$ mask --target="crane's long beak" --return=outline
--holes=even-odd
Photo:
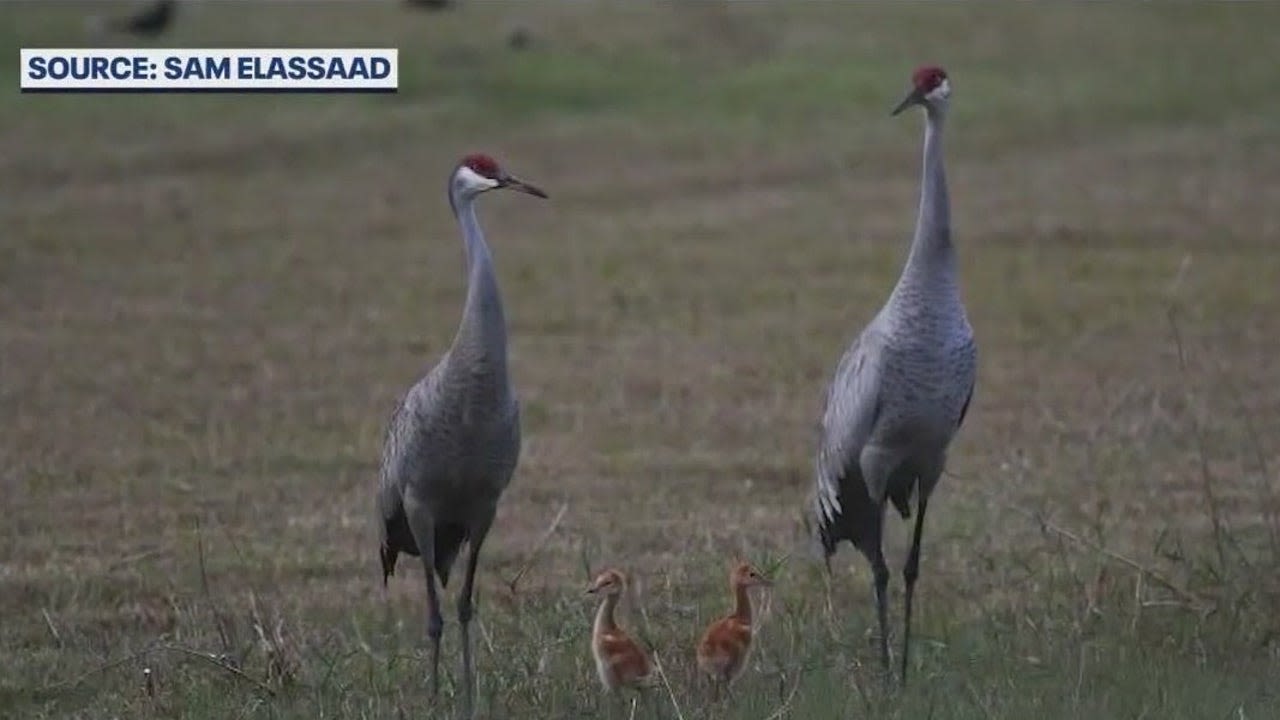
[[[500,187],[507,188],[535,196],[540,198],[547,199],[548,195],[541,189],[516,177],[508,175],[501,182]]]
[[[899,104],[891,113],[892,116],[896,116],[909,107],[923,102],[924,98],[924,92],[918,87],[912,90]]]

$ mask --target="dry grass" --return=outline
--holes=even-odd
[[[8,515],[0,547],[0,705],[21,716],[382,717],[422,713],[422,587],[412,566],[380,596],[370,495],[383,424],[397,395],[449,342],[462,300],[461,253],[443,195],[445,173],[462,152],[485,148],[552,193],[552,203],[491,196],[482,207],[508,304],[514,371],[525,409],[526,451],[487,548],[480,583],[482,703],[489,717],[578,717],[600,707],[586,650],[589,609],[579,596],[589,567],[617,563],[635,576],[653,640],[686,719],[720,714],[691,689],[690,654],[699,626],[722,608],[725,559],[787,557],[763,630],[764,646],[729,715],[745,717],[1080,717],[1269,717],[1277,711],[1277,422],[1280,134],[1273,96],[1276,11],[1266,6],[964,8],[710,3],[640,6],[474,3],[455,13],[419,16],[391,3],[264,6],[200,2],[186,8],[172,45],[399,45],[404,89],[397,97],[10,97],[0,104],[1,243],[0,488]],[[868,573],[852,549],[839,554],[830,583],[803,553],[800,522],[822,388],[846,342],[884,298],[902,261],[916,202],[919,118],[887,118],[913,64],[945,62],[958,86],[949,161],[966,296],[981,347],[979,389],[930,519],[923,563],[918,683],[902,697],[882,697],[870,668]],[[0,10],[10,74],[20,46],[77,45],[85,8],[10,4]],[[514,23],[532,28],[533,50],[514,54],[502,37]],[[528,556],[562,506],[569,508],[536,557]],[[453,672],[457,636],[449,613],[446,666]]]

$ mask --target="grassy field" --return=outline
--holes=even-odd
[[[552,194],[550,203],[499,194],[481,201],[507,304],[514,376],[524,404],[524,454],[487,546],[479,579],[480,710],[488,718],[626,717],[601,696],[588,653],[588,573],[613,564],[633,574],[635,589],[625,622],[656,647],[670,685],[651,695],[661,718],[1267,718],[1280,716],[1280,395],[1275,359],[1280,351],[1280,98],[1275,89],[1280,7],[1273,4],[979,5],[796,3],[467,3],[454,13],[413,13],[397,3],[203,3],[185,6],[167,46],[399,46],[402,90],[396,96],[22,96],[16,92],[18,47],[84,45],[84,16],[132,4],[5,3],[0,9],[0,69],[13,83],[0,109],[0,498],[0,715],[27,718],[446,718],[459,670],[452,595],[446,607],[446,693],[434,707],[424,690],[424,595],[416,562],[381,589],[372,499],[383,426],[397,397],[451,341],[463,298],[462,251],[444,194],[446,175],[462,153],[485,149]],[[823,388],[847,342],[881,304],[903,261],[917,203],[920,115],[888,116],[920,62],[945,64],[955,83],[947,156],[965,296],[980,345],[979,388],[932,508],[924,547],[911,687],[885,693],[876,674],[869,572],[847,545],[828,576],[806,551],[802,523]],[[726,563],[735,556],[781,564],[764,609],[759,651],[728,704],[711,705],[692,674],[692,645],[702,626],[727,607]],[[906,527],[895,521],[889,538],[895,630]],[[534,39],[522,52],[505,43],[518,25]]]

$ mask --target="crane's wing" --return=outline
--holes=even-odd
[[[418,447],[429,426],[434,426],[434,407],[438,402],[443,362],[436,366],[421,379],[413,385],[398,404],[389,421],[385,435],[381,463],[381,481],[384,488],[400,491],[404,482],[420,468],[424,448]]]
[[[841,359],[827,394],[823,414],[820,442],[816,462],[817,503],[820,526],[832,523],[841,511],[840,498],[841,483],[850,470],[858,468],[859,456],[873,429],[879,410],[879,392],[883,358],[883,343],[880,334],[868,328],[853,342]]]
[[[415,475],[422,472],[428,457],[422,440],[426,434],[424,424],[429,421],[431,407],[437,400],[440,370],[438,364],[398,402],[388,422],[383,444],[376,501],[381,533],[381,556],[385,583],[389,575],[393,574],[398,553],[405,552],[416,555],[418,550],[409,527],[403,504],[403,489]]]

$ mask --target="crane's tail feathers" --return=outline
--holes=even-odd
[[[402,552],[412,555],[418,555],[418,550],[409,527],[403,507],[398,500],[388,503],[386,498],[379,495],[379,511],[382,518],[381,529],[380,558],[384,576],[384,588],[387,584],[388,578],[394,574],[398,555]]]
[[[829,557],[835,553],[836,546],[841,538],[836,530],[841,526],[842,509],[840,498],[824,483],[812,499],[811,515],[806,515],[805,520],[806,530],[810,540],[810,547],[815,557],[828,561]]]
[[[398,551],[390,547],[385,542],[380,549],[380,556],[383,572],[384,589],[388,584],[388,578],[394,574]]]
[[[837,513],[829,516],[820,511],[816,515],[816,522],[813,530],[810,534],[810,546],[814,556],[820,558],[827,563],[829,573],[829,558],[835,554],[837,545],[841,538],[838,532],[842,517]]]
[[[820,559],[827,563],[828,571],[830,571],[829,558],[834,552],[835,542],[831,540],[826,529],[827,517],[821,508],[815,503],[813,507],[803,509],[800,513],[803,530],[802,546],[813,559]]]
[[[837,544],[841,538],[834,533],[834,527],[820,521],[817,531],[814,535],[814,548],[817,554],[827,563],[829,568],[829,558],[835,554]]]

